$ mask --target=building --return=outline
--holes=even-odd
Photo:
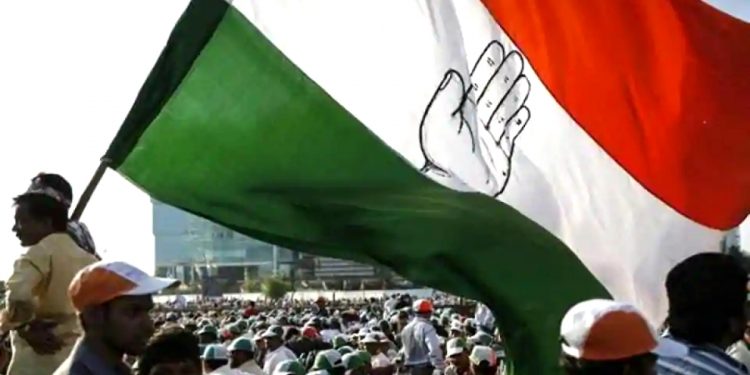
[[[284,276],[289,274],[291,265],[297,256],[295,252],[252,239],[173,207],[153,201],[153,229],[155,240],[155,261],[157,275],[167,275],[178,278],[189,284],[198,282],[209,275],[233,284],[241,283],[246,279],[256,279],[276,274]]]
[[[155,262],[157,275],[175,277],[190,285],[205,283],[207,279],[215,280],[226,291],[237,291],[245,280],[257,280],[268,276],[275,275],[300,281],[305,285],[311,285],[317,287],[329,285],[338,288],[357,288],[366,282],[370,285],[381,286],[386,278],[392,279],[390,272],[384,269],[349,261],[303,254],[259,241],[240,234],[168,205],[153,200],[153,231],[155,239]]]

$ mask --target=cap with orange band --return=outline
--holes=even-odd
[[[80,312],[89,307],[103,304],[116,298],[123,296],[148,295],[154,294],[162,290],[179,284],[179,280],[154,277],[127,263],[116,261],[99,261],[88,266],[77,273],[69,287],[69,295],[76,310]]]
[[[562,350],[566,355],[579,359],[595,361],[607,361],[624,359],[652,352],[657,348],[658,340],[655,332],[640,312],[630,304],[601,299],[595,299],[579,303],[571,308],[562,320],[561,327]]]

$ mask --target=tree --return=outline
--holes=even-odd
[[[275,301],[282,298],[291,290],[291,286],[286,282],[276,277],[270,277],[263,280],[261,284],[261,292],[268,298]]]

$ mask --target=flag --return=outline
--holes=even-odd
[[[663,318],[667,307],[662,286],[667,270],[692,253],[717,250],[723,231],[740,223],[750,209],[750,124],[750,76],[743,70],[750,65],[749,25],[698,1],[613,0],[600,4],[544,0],[311,2],[300,0],[225,3],[219,0],[195,0],[185,10],[105,157],[112,167],[157,199],[277,246],[328,256],[385,265],[417,283],[482,301],[495,312],[518,374],[557,373],[559,322],[567,308],[584,299],[609,295],[638,304],[654,323]]]

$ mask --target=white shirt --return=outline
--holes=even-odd
[[[228,366],[230,365],[225,365],[210,373],[208,374],[211,375],[247,375],[247,373],[237,369],[232,369]]]
[[[253,375],[267,375],[258,365],[255,361],[256,360],[250,360],[240,365],[239,370],[243,371],[248,374]]]
[[[297,358],[295,354],[289,349],[283,345],[276,349],[277,350],[267,352],[264,358],[264,364],[263,371],[267,374],[272,374],[274,370],[280,362],[287,360],[296,360]]]
[[[749,368],[750,368],[750,351],[747,346],[742,340],[729,347],[727,352],[730,356],[743,364]]]
[[[390,360],[387,356],[382,353],[380,353],[375,356],[372,357],[371,364],[372,368],[376,368],[387,367],[391,365],[392,364]]]
[[[325,329],[320,332],[320,335],[323,341],[329,343],[333,340],[333,338],[339,335],[342,335],[342,332],[338,330],[332,329]]]

